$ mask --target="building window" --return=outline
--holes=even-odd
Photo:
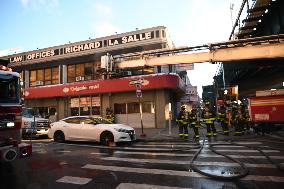
[[[69,65],[67,67],[67,81],[68,83],[78,81],[86,80],[101,79],[100,75],[97,72],[98,68],[100,64],[100,62],[99,60],[95,62],[90,62],[86,63]]]
[[[157,73],[161,73],[161,66],[157,66]]]
[[[162,37],[165,38],[166,36],[165,32],[166,31],[162,30]]]
[[[75,76],[77,77],[81,76],[82,78],[84,75],[84,64],[76,64],[75,67]]]
[[[158,30],[156,30],[156,38],[159,38],[160,36],[160,31]]]
[[[114,114],[126,114],[126,103],[119,103],[121,104],[115,103],[114,106]]]
[[[45,85],[50,85],[51,83],[51,68],[48,68],[44,70]]]
[[[91,63],[86,63],[85,65],[84,72],[85,78],[84,76],[85,80],[92,80],[93,78],[92,79],[93,73],[93,64]]]
[[[30,77],[29,79],[30,87],[32,87],[36,86],[36,79],[37,81],[36,74],[36,70],[32,70],[31,69],[30,74],[29,78]]]
[[[58,84],[59,82],[59,68],[57,67],[53,67],[52,70],[52,84]]]
[[[69,82],[75,82],[75,65],[68,65],[67,68],[67,82],[71,83]]]
[[[59,83],[59,68],[57,67],[51,67],[53,68],[49,68],[34,70],[30,70],[29,83],[30,81],[30,87],[40,86],[44,85],[57,84]]]

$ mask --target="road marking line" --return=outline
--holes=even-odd
[[[70,153],[72,151],[60,150],[56,150],[53,152],[62,153]]]
[[[191,157],[194,155],[192,154],[183,154],[171,153],[167,153],[149,152],[139,152],[121,151],[115,151],[114,154],[119,154],[136,155],[147,155],[158,156],[156,155],[162,156],[179,157]],[[266,159],[266,157],[264,156],[254,156],[236,155],[227,155],[233,158],[242,159]],[[215,157],[219,158],[220,157],[224,157],[220,155],[210,154],[199,154],[198,158],[199,157],[203,157],[204,158],[211,157]],[[284,159],[284,156],[268,156],[272,159]]]
[[[88,147],[101,149],[105,149],[122,150],[127,150],[144,151],[150,150],[155,151],[164,151],[179,150],[178,148],[142,148],[124,147],[113,147],[113,148],[105,146],[101,146],[87,145],[69,144],[65,144],[65,145],[74,146]],[[217,151],[224,152],[258,152],[257,150],[233,150],[229,149],[227,150],[223,149],[225,150],[219,150]],[[280,152],[279,150],[263,150],[263,152],[269,153]],[[185,150],[188,151],[197,151],[200,149],[188,149],[190,150]],[[211,151],[208,149],[203,149],[203,151]],[[183,149],[179,149],[181,150]]]
[[[179,144],[184,145],[190,144],[193,142],[188,141],[190,142],[185,143],[187,142],[180,142],[182,143],[176,142],[172,142],[174,143],[168,142],[147,142],[147,144],[158,144],[173,145]],[[251,145],[255,145],[264,144],[261,142],[233,142],[235,144],[246,145],[253,144]],[[226,143],[231,144],[228,142],[223,141],[219,142],[215,142],[209,143],[211,142],[205,142],[205,144],[221,144]]]
[[[92,155],[111,155],[107,153],[94,152],[90,153]]]
[[[152,159],[143,159],[125,158],[109,157],[105,157],[103,158],[99,158],[103,160],[114,161],[123,161],[137,163],[147,163],[166,164],[187,165],[189,165],[189,161],[176,161],[170,160]],[[208,166],[213,166],[232,167],[240,167],[240,165],[236,163],[220,162],[205,162],[195,161],[194,163],[195,165]],[[276,168],[274,165],[270,164],[258,164],[244,163],[247,167],[260,168]]]
[[[144,144],[146,145],[142,144],[143,145],[139,144],[137,145],[133,145],[133,147],[169,147],[173,148],[178,147],[188,147],[186,148],[199,147],[196,145],[184,145],[176,144],[178,145],[174,144],[170,145],[164,144],[154,145],[156,144]],[[229,146],[227,145],[221,145],[219,146],[214,146],[214,148],[247,148],[243,146],[230,145]]]
[[[130,183],[121,183],[115,188],[118,189],[134,189],[132,188],[139,189],[190,189],[192,188],[188,188],[172,187],[167,186],[153,185],[144,184]]]
[[[61,178],[55,181],[57,182],[68,183],[72,184],[83,185],[88,183],[93,179],[87,178],[79,177],[65,176]]]
[[[81,168],[88,169],[98,170],[109,171],[125,172],[134,173],[153,174],[162,175],[181,176],[191,177],[202,178],[208,178],[204,176],[199,174],[199,173],[183,171],[165,170],[155,169],[135,168],[116,166],[107,166],[91,164],[86,164],[86,165]],[[273,182],[284,182],[284,177],[270,176],[269,176],[249,175],[244,178],[239,179],[241,180],[252,181]]]

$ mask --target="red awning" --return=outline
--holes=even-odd
[[[57,97],[84,95],[120,92],[133,91],[137,90],[134,83],[133,80],[140,80],[142,85],[141,90],[163,89],[161,88],[170,89],[178,89],[183,90],[184,85],[182,80],[180,79],[178,75],[172,74],[157,74],[155,75],[148,75],[127,77],[118,79],[100,80],[90,81],[86,81],[74,83],[53,85],[48,86],[34,87],[25,89],[24,96],[25,100],[26,99],[46,98]]]

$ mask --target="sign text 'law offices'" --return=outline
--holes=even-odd
[[[74,44],[66,47],[50,49],[41,51],[39,50],[35,52],[29,52],[22,55],[14,56],[10,57],[10,61],[11,63],[15,63],[20,62],[46,58],[63,55],[76,53],[83,52],[96,49],[109,47],[111,46],[127,44],[129,43],[142,41],[152,39],[154,36],[153,32],[146,32],[144,33],[134,34],[116,38],[103,40],[95,41],[97,40],[86,42],[87,43],[82,43],[75,45]],[[105,46],[102,45],[105,44]]]

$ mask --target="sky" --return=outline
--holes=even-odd
[[[0,0],[0,56],[4,56],[11,48],[14,51],[18,50],[22,52],[65,44],[71,42],[76,42],[93,38],[101,37],[126,32],[158,26],[166,26],[173,41],[176,47],[185,46],[191,46],[224,41],[228,40],[232,27],[232,17],[234,21],[239,10],[242,0]],[[200,96],[202,85],[211,85],[216,71],[217,66],[207,63],[195,64],[195,70],[187,72],[192,85],[197,85]],[[234,4],[231,17],[230,5]]]

